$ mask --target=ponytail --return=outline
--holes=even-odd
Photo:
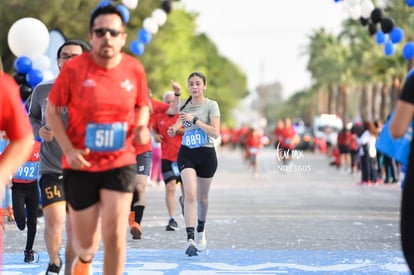
[[[180,111],[182,111],[189,102],[191,101],[192,97],[193,96],[189,96],[189,97],[184,104],[179,110]]]

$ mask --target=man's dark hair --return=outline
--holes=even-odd
[[[122,13],[118,10],[116,6],[111,3],[106,5],[97,7],[92,13],[90,19],[89,26],[90,24],[90,32],[93,28],[95,19],[99,16],[101,15],[112,14],[117,14],[120,18],[124,26],[125,24],[125,23],[123,19]]]
[[[82,48],[82,52],[85,52],[90,50],[90,47],[84,42],[80,40],[67,40],[58,48],[57,55],[57,59],[61,58],[60,57],[61,52],[63,48],[64,47],[68,45],[76,45],[81,47]]]

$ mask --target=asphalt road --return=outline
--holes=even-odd
[[[265,148],[259,157],[260,174],[254,176],[242,159],[242,153],[224,148],[219,151],[219,168],[210,193],[209,210],[206,226],[208,250],[197,257],[188,258],[184,254],[186,236],[182,216],[178,217],[179,230],[175,232],[165,231],[168,218],[164,200],[164,185],[150,185],[147,189],[147,205],[143,220],[143,238],[139,240],[128,239],[127,264],[125,274],[270,274],[289,273],[302,274],[306,273],[341,274],[409,274],[400,250],[399,213],[401,190],[400,184],[367,186],[358,186],[359,177],[329,166],[330,159],[325,156],[308,152],[298,152],[289,166],[283,166],[278,161],[273,148]],[[40,256],[39,263],[28,265],[22,262],[26,233],[18,231],[14,224],[7,224],[4,236],[4,261],[3,274],[43,274],[47,261],[43,239],[43,220],[39,218],[38,233],[34,247]],[[99,272],[101,251],[93,265]],[[176,211],[180,213],[178,202]],[[159,264],[147,265],[155,262]]]

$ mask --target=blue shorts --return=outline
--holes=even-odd
[[[150,151],[139,154],[139,155],[136,156],[136,162],[137,160],[136,167],[136,174],[149,176],[150,174],[152,158],[152,152]]]
[[[162,174],[164,181],[166,184],[171,181],[174,180],[178,181],[177,182],[177,183],[182,180],[181,179],[180,175],[176,175],[174,172],[172,167],[173,163],[172,161],[164,159],[162,159]],[[177,168],[178,170],[178,167]]]

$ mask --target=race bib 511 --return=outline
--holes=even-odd
[[[127,123],[123,122],[117,122],[113,123],[104,124],[100,123],[89,123],[86,129],[85,146],[92,151],[101,152],[112,152],[117,151],[124,148],[127,131]]]

